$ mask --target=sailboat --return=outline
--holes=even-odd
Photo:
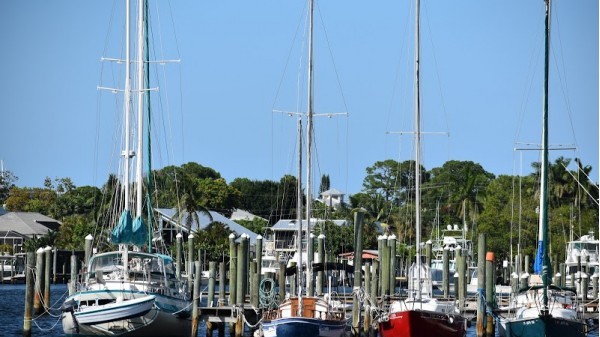
[[[297,184],[297,220],[298,230],[296,239],[297,279],[297,294],[292,295],[275,309],[264,312],[261,325],[264,337],[339,337],[344,334],[347,321],[344,311],[334,305],[330,298],[326,299],[313,295],[311,269],[311,257],[308,253],[310,249],[303,250],[303,222],[307,223],[306,236],[310,235],[311,227],[310,190],[312,131],[313,105],[312,47],[313,31],[313,0],[309,0],[309,37],[308,60],[308,110],[306,114],[307,120],[307,191],[306,222],[302,218],[302,183],[301,179],[302,173],[302,115],[298,114],[298,150],[299,154]],[[303,291],[303,284],[306,284],[306,297]],[[306,276],[303,267],[305,263]],[[304,255],[307,261],[303,262]]]
[[[518,309],[514,318],[500,320],[500,332],[502,336],[508,337],[517,336],[540,337],[568,336],[573,337],[586,336],[586,323],[577,317],[577,312],[568,301],[570,297],[563,294],[566,290],[575,293],[574,289],[563,288],[552,285],[552,269],[548,252],[548,193],[547,189],[548,173],[548,100],[549,65],[550,27],[550,17],[551,5],[550,0],[545,0],[545,52],[544,75],[544,92],[542,126],[542,152],[540,188],[540,201],[539,236],[538,249],[534,266],[535,273],[540,274],[543,284],[525,289],[533,296],[527,304]]]
[[[378,320],[378,326],[381,337],[426,337],[430,336],[443,337],[457,337],[464,336],[466,329],[466,318],[460,314],[458,309],[452,302],[440,302],[432,296],[432,274],[430,268],[422,262],[420,250],[421,246],[421,193],[420,188],[421,166],[421,123],[419,75],[420,39],[420,1],[416,0],[415,7],[415,129],[414,133],[415,139],[415,205],[416,215],[415,219],[416,231],[416,262],[409,268],[408,279],[408,297],[404,300],[396,300],[391,303],[388,312],[383,314]]]
[[[126,134],[123,147],[124,175],[122,184],[123,196],[123,209],[119,220],[110,236],[110,242],[120,248],[115,251],[97,253],[91,256],[86,266],[82,281],[62,305],[62,323],[65,336],[137,336],[141,337],[154,336],[159,337],[188,335],[191,331],[190,308],[191,301],[184,283],[177,278],[173,259],[169,256],[153,252],[150,232],[142,217],[142,176],[144,145],[149,147],[149,141],[143,141],[145,96],[149,90],[144,83],[147,78],[149,61],[144,59],[144,54],[148,56],[144,33],[148,31],[147,21],[148,15],[148,0],[139,0],[137,4],[137,60],[132,60],[130,55],[131,3],[127,0],[125,6],[125,27],[126,33],[125,60],[114,60],[125,64],[124,114]],[[135,151],[130,145],[130,120],[132,100],[132,93],[137,93],[137,147]],[[130,169],[134,156],[136,160],[136,200],[135,219],[132,215],[130,196]],[[137,66],[137,85],[132,88],[130,78],[131,66],[134,62]],[[146,246],[149,252],[141,251]],[[90,235],[85,239],[93,239]]]

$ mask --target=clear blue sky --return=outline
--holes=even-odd
[[[272,109],[291,110],[305,107],[305,87],[296,88],[303,35],[304,1],[159,1],[160,15],[153,10],[153,19],[160,19],[161,27],[153,27],[154,41],[163,43],[164,58],[181,59],[181,63],[164,65],[170,82],[161,83],[161,94],[168,93],[170,99],[161,101],[163,110],[170,110],[171,119],[159,120],[157,129],[164,130],[173,146],[155,158],[156,166],[194,161],[219,171],[229,183],[237,177],[278,180],[284,173],[294,174],[295,119],[272,113]],[[18,186],[42,186],[45,177],[70,177],[77,186],[103,184],[114,160],[114,118],[122,112],[113,95],[96,89],[100,85],[123,87],[120,72],[109,72],[100,57],[119,57],[122,1],[28,1],[0,1],[0,161],[19,178]],[[530,173],[530,163],[539,159],[536,151],[523,152],[523,166],[515,142],[539,143],[542,93],[543,36],[543,0],[539,0],[473,1],[422,1],[422,95],[425,132],[449,132],[449,136],[424,136],[424,165],[429,170],[451,159],[475,161],[495,174]],[[315,104],[317,112],[348,112],[348,117],[316,118],[315,125],[317,135],[316,176],[329,173],[333,187],[350,194],[360,191],[366,167],[383,159],[412,160],[411,137],[386,134],[390,131],[412,131],[413,36],[412,1],[351,1],[329,0],[317,2],[315,37]],[[585,164],[593,165],[592,180],[598,182],[598,105],[598,0],[555,0],[553,11],[550,109],[551,117],[550,143],[577,146],[577,151],[552,152],[550,156],[580,157]],[[166,140],[156,142],[159,148]]]

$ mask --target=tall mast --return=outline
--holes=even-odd
[[[131,151],[130,146],[130,120],[131,98],[130,67],[131,67],[130,52],[130,5],[129,0],[125,0],[126,4],[126,42],[125,40],[126,48],[126,61],[125,59],[126,66],[125,85],[124,100],[125,134],[125,147],[122,155],[125,157],[124,166],[124,208],[126,211],[130,209],[129,201],[130,195],[129,188]]]
[[[309,0],[309,34],[308,57],[308,90],[307,123],[307,160],[306,205],[307,233],[307,284],[307,295],[312,297],[313,288],[311,280],[311,267],[312,257],[308,252],[312,251],[308,247],[309,241],[308,239],[311,229],[311,203],[312,199],[311,184],[311,164],[312,137],[313,119],[313,10],[313,0]]]
[[[143,132],[144,128],[143,124],[144,106],[144,96],[145,92],[144,83],[144,70],[145,66],[144,59],[144,26],[143,26],[145,10],[145,0],[138,0],[137,42],[137,121],[138,125],[137,138],[136,163],[136,176],[135,180],[137,189],[136,192],[136,217],[141,217],[142,213],[142,189],[143,183],[142,179],[143,165]]]
[[[547,286],[551,284],[550,276],[550,270],[551,268],[547,250],[548,246],[548,221],[547,198],[548,150],[548,94],[549,72],[549,57],[550,35],[550,0],[545,0],[545,47],[544,80],[543,110],[542,141],[541,185],[540,196],[540,222],[542,258],[542,270],[541,274],[544,287],[543,289],[542,306],[541,314],[546,316],[549,312],[548,307],[548,301]]]
[[[303,235],[302,230],[302,195],[303,197],[302,188],[302,121],[302,117],[303,116],[299,115],[298,120],[298,133],[297,131],[298,152],[299,158],[298,163],[297,186],[297,215],[298,228],[297,237],[297,251],[296,255],[298,256],[296,278],[297,278],[298,292],[298,296],[301,297],[302,289],[302,239]]]
[[[417,278],[418,289],[417,294],[417,299],[421,299],[421,255],[420,250],[421,232],[421,195],[420,188],[421,144],[420,98],[419,70],[420,54],[420,0],[416,0],[415,13],[415,98],[415,176],[415,206],[416,214],[415,218],[416,232],[416,254]]]

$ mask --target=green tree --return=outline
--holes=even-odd
[[[5,200],[9,197],[9,193],[12,188],[15,187],[15,183],[18,179],[18,177],[14,175],[11,171],[3,171],[1,172],[0,173],[0,205],[2,205],[7,201]]]

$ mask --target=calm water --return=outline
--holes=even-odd
[[[0,285],[0,336],[22,336],[23,330],[23,319],[25,295],[25,285]],[[51,301],[52,315],[46,315],[36,318],[32,325],[32,336],[57,337],[63,337],[62,327],[59,316],[59,309],[68,291],[66,285],[51,285]],[[467,337],[475,337],[475,328],[473,326],[468,329]],[[205,337],[204,324],[201,323],[198,336]],[[599,332],[595,331],[588,337],[597,337]]]

